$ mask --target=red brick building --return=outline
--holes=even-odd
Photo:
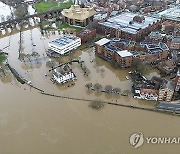
[[[96,35],[96,29],[91,29],[93,30],[89,29],[85,29],[81,31],[81,32],[76,35],[76,36],[81,38],[81,43],[85,43],[93,39]]]
[[[98,56],[104,59],[116,64],[122,68],[131,67],[133,63],[133,60],[138,60],[138,59],[149,64],[157,61],[161,61],[166,60],[168,55],[169,49],[166,44],[162,43],[156,44],[140,44],[138,45],[134,43],[134,46],[130,46],[133,44],[131,41],[121,40],[123,39],[117,39],[117,38],[109,40],[109,39],[104,38],[96,42],[96,52]],[[139,51],[132,50],[132,49],[143,49]]]
[[[162,24],[162,31],[169,32],[173,32],[176,28],[180,27],[180,23],[176,21],[172,20],[165,20]]]
[[[161,20],[153,17],[143,16],[141,16],[137,14],[126,12],[121,14],[108,19],[109,20],[104,21],[99,23],[98,30],[100,32],[106,35],[110,35],[111,37],[122,38],[128,40],[138,41],[141,40],[141,39],[152,31],[161,27]]]
[[[175,81],[175,91],[180,91],[180,69],[177,73],[177,75]]]
[[[174,37],[170,39],[168,39],[167,43],[170,48],[170,49],[179,50],[180,50],[180,36],[178,37]]]
[[[123,50],[117,47],[109,40],[105,38],[102,39],[96,42],[96,52],[98,56],[106,60],[111,62],[111,63],[115,64],[121,68],[125,68],[130,67],[132,66],[133,58],[133,54],[127,50]]]

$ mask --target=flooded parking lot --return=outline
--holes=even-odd
[[[133,149],[129,143],[129,138],[132,133],[137,132],[142,132],[147,136],[174,136],[178,137],[180,126],[178,125],[179,117],[158,113],[124,108],[116,106],[106,105],[100,110],[95,110],[89,107],[89,103],[84,101],[79,101],[45,96],[34,89],[26,85],[21,85],[14,77],[11,73],[7,72],[7,76],[1,78],[0,85],[0,153],[4,154],[8,153],[23,154],[57,154],[61,153],[68,154],[124,154],[140,154],[149,153],[158,154],[162,153],[167,154],[171,153],[174,154],[178,153],[180,149],[180,145],[156,145],[146,144],[142,147],[138,149]],[[126,77],[130,69],[125,70],[115,69],[107,62],[95,56],[94,49],[82,47],[70,55],[62,58],[56,59],[51,58],[46,55],[45,51],[48,47],[48,42],[59,37],[59,33],[48,32],[42,36],[40,28],[32,28],[34,29],[22,31],[22,47],[20,52],[26,54],[30,54],[34,51],[38,52],[40,56],[37,60],[31,57],[31,60],[26,58],[23,62],[19,60],[19,33],[14,33],[5,37],[1,34],[0,45],[0,50],[7,46],[3,51],[9,53],[8,58],[8,63],[23,77],[29,81],[35,86],[44,90],[49,93],[64,96],[78,98],[93,99],[143,107],[153,108],[156,104],[155,102],[140,100],[135,100],[131,95],[126,96],[88,91],[84,84],[91,83],[99,83],[104,87],[107,85],[112,85],[112,87],[119,87],[122,91],[131,89],[132,84],[131,80],[127,80]],[[75,63],[71,66],[77,77],[75,85],[65,84],[61,86],[52,83],[49,76],[45,77],[45,73],[49,75],[48,70],[51,69],[45,65],[50,59],[58,63],[65,63],[72,59],[78,59],[84,61],[84,65],[88,68],[90,72],[88,76],[84,76],[80,65]],[[157,70],[148,69],[146,76],[150,78],[155,75],[159,74]]]

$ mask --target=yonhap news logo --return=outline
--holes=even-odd
[[[180,144],[180,136],[178,137],[145,137],[143,133],[139,132],[135,132],[137,133],[134,133],[130,136],[129,141],[130,145],[134,148],[136,149],[142,146],[146,143],[147,144],[153,144],[151,145],[156,144]]]
[[[136,133],[135,133],[130,136],[130,143],[133,148],[138,148],[142,146],[144,142],[144,135],[140,132]]]

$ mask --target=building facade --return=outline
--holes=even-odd
[[[160,91],[153,89],[141,89],[140,92],[141,99],[150,100],[158,101],[156,100],[158,100],[158,92]]]
[[[61,55],[64,55],[74,50],[80,46],[81,44],[81,39],[78,37],[71,35],[65,35],[61,37],[48,43],[49,48],[49,52],[52,53],[54,52]]]
[[[159,90],[159,95],[158,100],[161,101],[169,102],[173,100],[172,99],[174,92],[174,86],[173,82],[168,81],[170,82],[166,83],[164,83],[164,84]]]
[[[81,32],[76,35],[77,37],[81,38],[81,42],[84,43],[85,43],[93,39],[96,35],[96,29],[92,29],[92,30],[87,28],[87,29],[82,30]]]
[[[106,60],[108,60],[116,64],[122,68],[129,67],[131,67],[133,63],[133,60],[137,60],[150,64],[158,61],[162,61],[166,60],[168,55],[169,49],[165,43],[151,44],[152,43],[143,42],[139,44],[135,44],[137,43],[131,41],[118,38],[115,38],[109,39],[104,38],[96,42],[96,53],[102,58]],[[123,65],[124,63],[124,67]]]
[[[114,42],[111,41],[111,40],[104,38],[100,40],[95,43],[96,45],[96,54],[100,57],[120,67],[121,68],[125,68],[130,67],[132,66],[133,58],[133,54],[127,50],[123,50],[115,46]]]
[[[73,25],[83,27],[87,26],[87,25],[93,21],[93,16],[95,15],[96,11],[92,8],[82,8],[78,5],[73,5],[68,9],[63,9],[62,13],[63,21],[68,24],[71,25]]]
[[[157,18],[150,17],[146,16],[141,16],[137,14],[126,12],[108,19],[109,20],[101,22],[100,21],[98,30],[102,33],[106,34],[107,35],[111,35],[111,37],[122,38],[128,40],[132,40],[137,41],[141,40],[141,39],[152,31],[156,29],[160,28],[161,24],[161,19]]]
[[[175,81],[175,91],[178,91],[176,92],[180,91],[180,69],[177,73],[177,75]]]
[[[179,50],[180,48],[180,36],[176,37],[171,38],[173,39],[168,40],[168,42],[167,42],[170,48],[171,49],[175,50]]]
[[[65,66],[63,67],[65,68],[60,68],[54,69],[53,74],[53,78],[52,78],[55,83],[60,84],[64,84],[68,82],[73,81],[77,79],[76,76],[72,71],[68,65],[67,65]]]

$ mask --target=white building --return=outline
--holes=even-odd
[[[138,90],[139,89],[135,90],[135,93],[134,98],[147,100],[151,100],[154,101],[152,100],[157,101],[158,99],[158,91],[157,90],[147,89],[142,89]]]
[[[57,71],[57,69],[55,69],[53,75],[53,79],[56,83],[61,84],[67,83],[67,82],[76,80],[77,79],[74,73],[71,71],[64,73],[60,73],[62,72]]]
[[[100,21],[106,18],[107,18],[108,14],[106,13],[100,13],[95,15],[94,16],[94,20],[96,20]]]
[[[85,1],[87,0],[73,0],[73,3],[76,5],[81,5],[87,2]]]
[[[79,47],[80,45],[81,47],[81,39],[78,37],[71,35],[65,35],[61,37],[48,43],[49,48],[49,52],[52,53],[54,52],[59,54],[61,55],[65,55],[65,54],[70,52]]]
[[[33,4],[34,2],[34,0],[24,0],[25,3],[29,4]]]

